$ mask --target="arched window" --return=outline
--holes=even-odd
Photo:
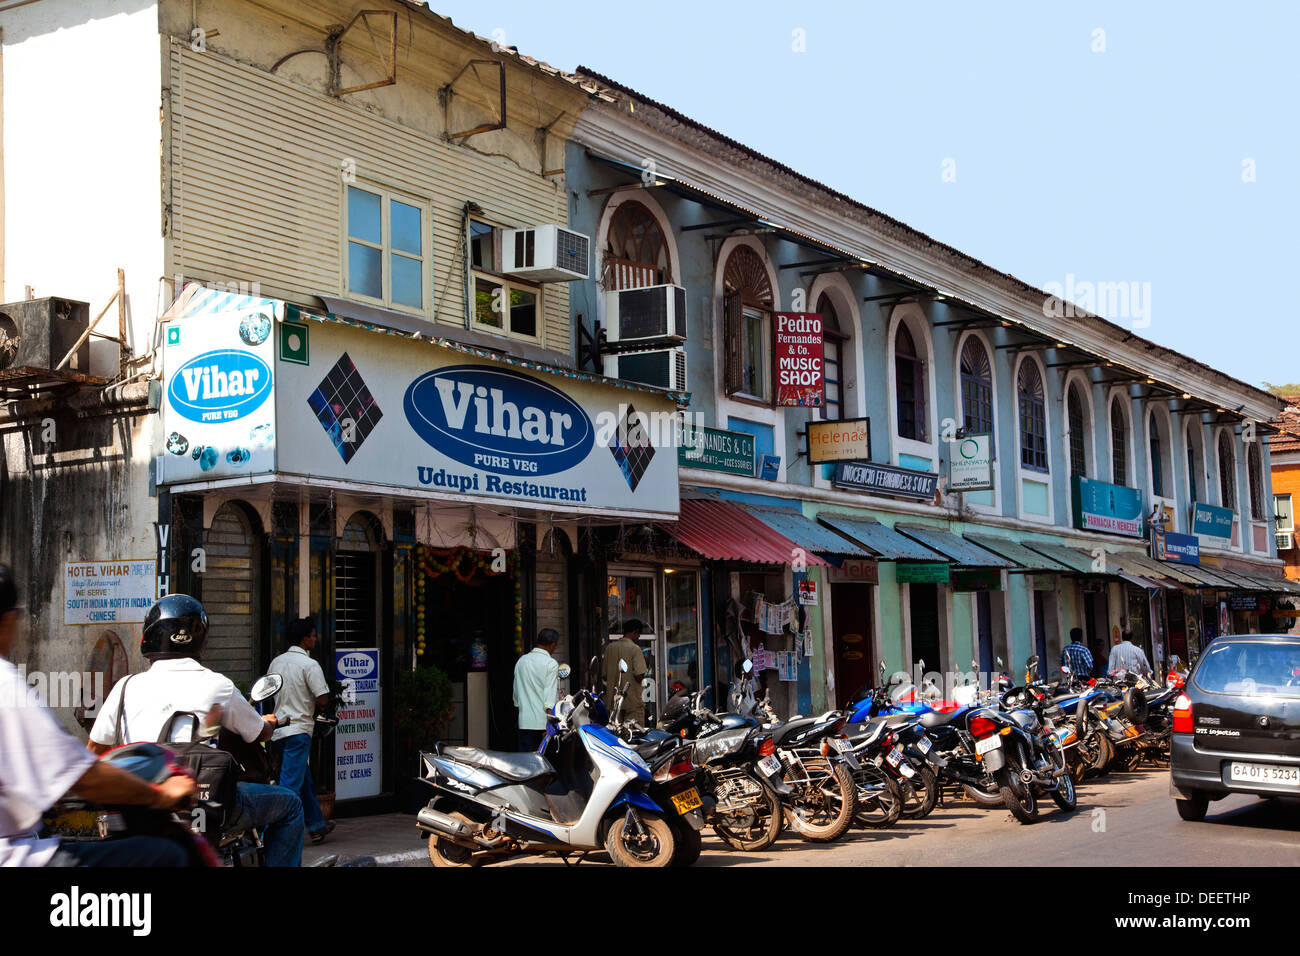
[[[1151,472],[1152,494],[1157,497],[1165,497],[1164,457],[1162,451],[1162,444],[1158,420],[1154,414],[1149,419],[1150,466]]]
[[[922,442],[926,441],[926,385],[924,363],[920,357],[912,335],[905,323],[900,323],[897,330],[895,345],[895,362],[898,435],[903,438]]]
[[[844,374],[843,365],[847,336],[843,333],[837,312],[829,295],[822,293],[818,299],[815,311],[821,315],[823,320],[823,349],[824,395],[823,418],[827,420],[836,420],[844,418]]]
[[[672,266],[669,248],[659,222],[646,206],[636,201],[626,201],[616,208],[610,220],[605,255],[608,289],[615,290],[637,288],[672,283]]]
[[[1046,418],[1043,381],[1037,366],[1031,359],[1022,363],[1017,379],[1017,389],[1020,418],[1021,464],[1026,468],[1044,472],[1048,471],[1048,462],[1046,436]]]
[[[774,300],[770,276],[762,257],[751,247],[739,244],[729,254],[724,270],[724,335],[726,343],[726,392],[769,405],[775,396],[772,387],[772,312]]]
[[[1196,503],[1199,499],[1197,474],[1198,476],[1198,467],[1196,449],[1189,440],[1187,447],[1189,496],[1191,502]]]
[[[1237,507],[1236,496],[1235,463],[1231,439],[1227,433],[1221,433],[1218,442],[1218,459],[1221,499],[1221,506],[1234,511]]]
[[[968,338],[962,350],[960,363],[963,422],[966,431],[975,433],[994,432],[992,371],[986,348],[977,337]]]
[[[1112,475],[1114,484],[1123,486],[1127,484],[1128,467],[1127,463],[1128,433],[1127,420],[1120,400],[1112,402],[1110,419],[1111,427],[1112,451]]]
[[[1248,474],[1251,516],[1255,520],[1265,520],[1267,516],[1264,512],[1263,505],[1262,475],[1260,454],[1257,442],[1252,442],[1249,447],[1248,456]]]
[[[1069,434],[1070,468],[1071,476],[1086,477],[1087,468],[1086,459],[1086,415],[1084,399],[1076,382],[1068,389],[1067,406]]]

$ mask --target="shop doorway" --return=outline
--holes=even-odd
[[[992,674],[994,669],[992,598],[988,591],[975,592],[976,620],[976,632],[978,651],[978,662],[981,673]]]
[[[872,592],[870,584],[835,583],[831,585],[833,615],[834,676],[838,695],[846,704],[863,688],[874,687],[876,683],[874,642],[872,632]]]
[[[1041,591],[1033,591],[1033,620],[1035,647],[1035,653],[1039,659],[1038,672],[1039,679],[1046,680],[1048,664],[1046,598],[1045,593]]]
[[[657,721],[663,702],[678,692],[691,693],[700,688],[699,573],[693,569],[676,567],[654,568],[613,568],[609,570],[607,589],[607,632],[609,637],[621,636],[625,622],[634,618],[642,622],[640,645],[647,666],[647,678],[642,689],[648,726]]]
[[[938,585],[931,583],[913,583],[908,585],[911,627],[912,663],[914,667],[923,660],[926,672],[942,672],[944,668],[940,647],[938,608]]]
[[[1108,606],[1105,593],[1100,591],[1084,593],[1086,640],[1094,662],[1094,675],[1103,673],[1109,656]]]

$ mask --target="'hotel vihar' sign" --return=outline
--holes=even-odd
[[[1142,493],[1138,490],[1076,476],[1072,480],[1073,515],[1075,528],[1106,532],[1136,537],[1145,537]]]

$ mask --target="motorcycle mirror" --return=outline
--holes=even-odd
[[[249,696],[251,701],[255,703],[263,701],[277,694],[283,686],[283,678],[277,674],[269,674],[256,681],[252,687]]]
[[[559,665],[558,676],[561,679],[566,679],[571,675],[572,671],[570,665],[566,663]]]
[[[880,660],[879,670],[883,678],[886,672],[886,664],[884,660]]]
[[[742,665],[743,671],[747,674],[751,673],[753,669],[753,665],[750,659],[744,660]]]
[[[1026,668],[1032,668],[1036,666],[1039,662],[1039,657],[1036,655],[1032,655],[1027,658],[1026,663]]]
[[[619,660],[619,670],[623,673],[627,673],[628,667],[626,660]]]
[[[1061,665],[1061,672],[1068,675],[1068,674],[1072,673],[1071,668],[1067,665]]]
[[[999,655],[996,659],[997,666],[1000,670],[1004,668],[1003,660]]]

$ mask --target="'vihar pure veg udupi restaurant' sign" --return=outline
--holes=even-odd
[[[1106,532],[1136,537],[1145,537],[1142,493],[1138,490],[1085,478],[1075,475],[1072,479],[1073,515],[1075,528]]]
[[[404,489],[463,500],[490,499],[541,510],[602,511],[659,516],[678,513],[676,406],[668,395],[624,389],[559,370],[524,369],[450,348],[364,330],[328,317],[306,317],[283,303],[266,300],[265,306],[186,316],[168,323],[164,354],[164,426],[168,443],[159,468],[160,484],[269,473]]]

